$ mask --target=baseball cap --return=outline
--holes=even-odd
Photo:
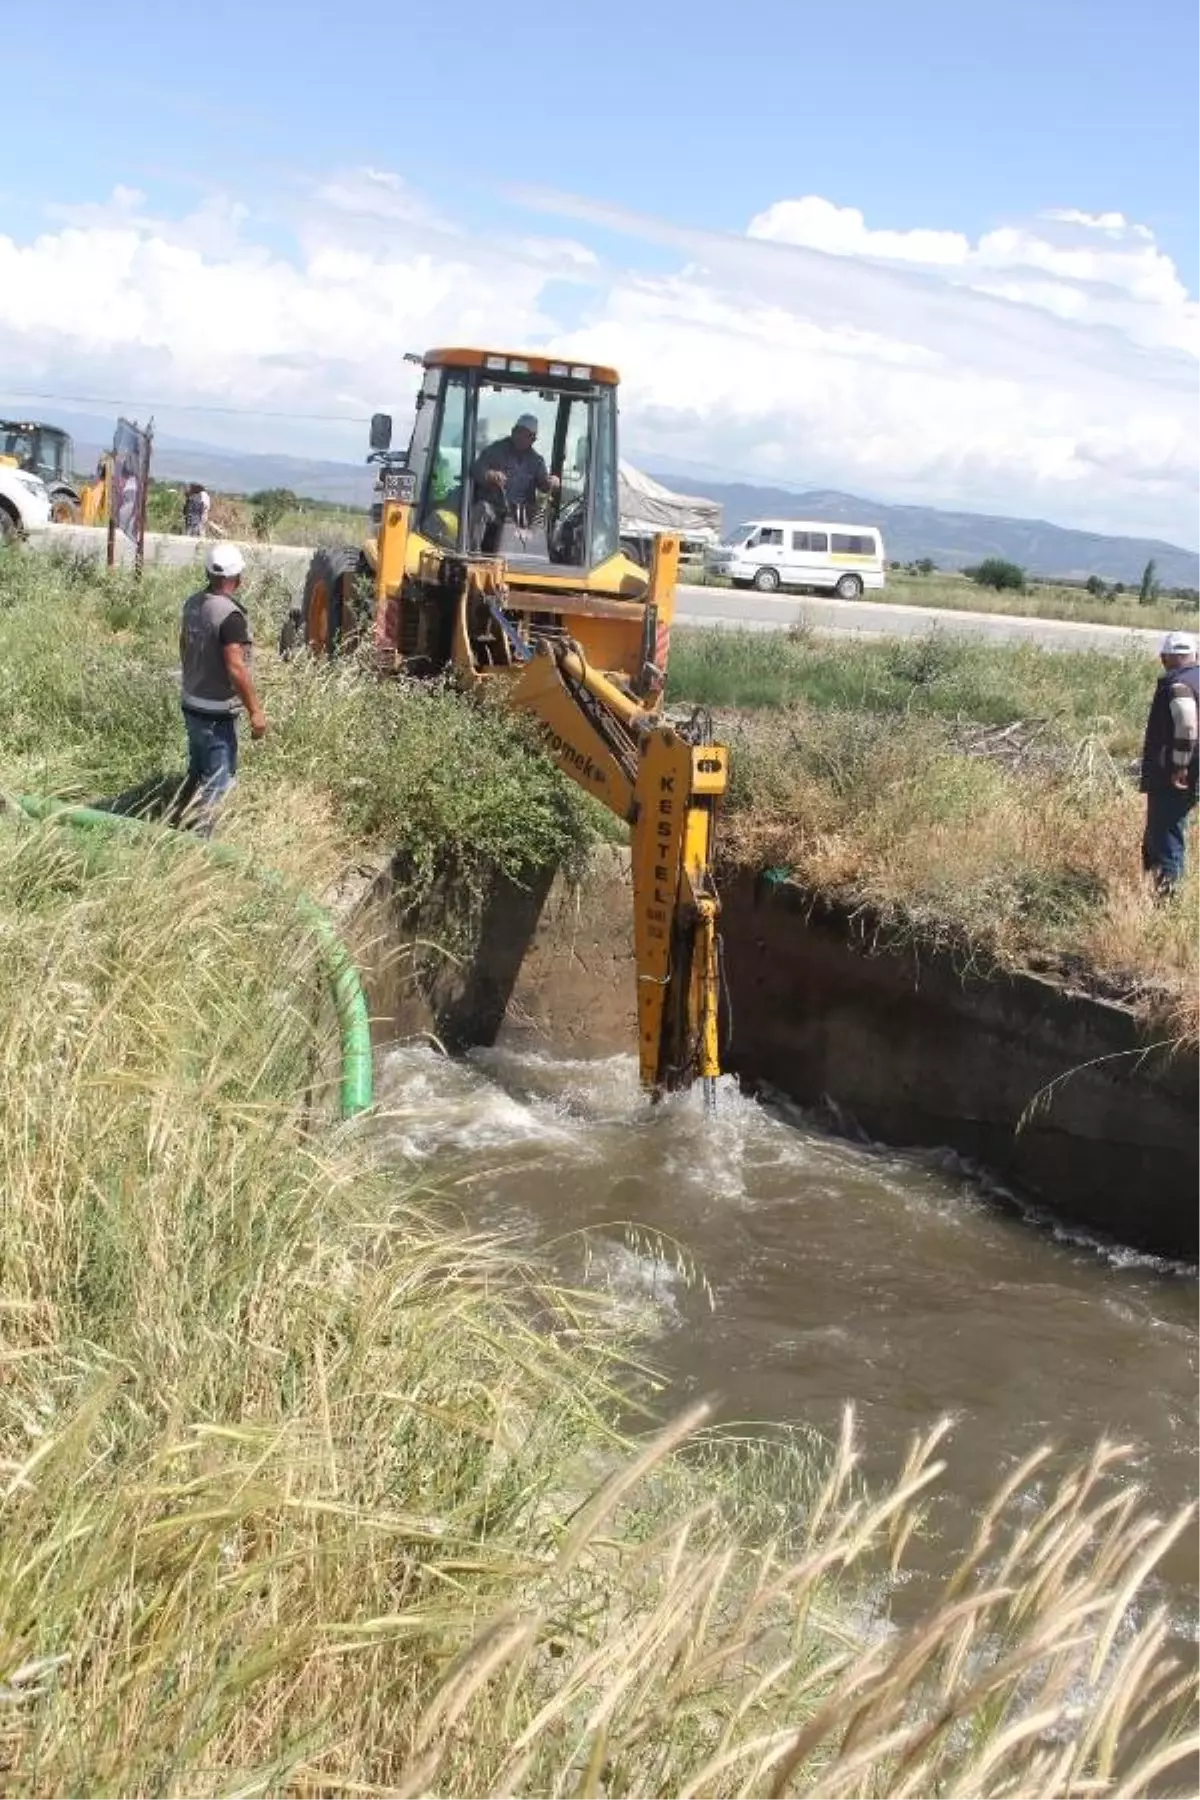
[[[538,431],[538,422],[536,417],[529,413],[519,416],[513,429],[524,429],[536,436]]]
[[[1160,655],[1196,655],[1196,640],[1192,635],[1182,632],[1170,632],[1164,638],[1160,648]]]
[[[236,545],[218,543],[211,546],[206,553],[205,566],[209,575],[224,578],[231,578],[242,574],[245,567],[245,560],[241,551]]]

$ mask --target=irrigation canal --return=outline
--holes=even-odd
[[[715,1397],[720,1421],[795,1422],[833,1431],[845,1399],[856,1403],[866,1474],[883,1480],[896,1470],[910,1436],[947,1412],[956,1416],[944,1500],[909,1563],[918,1572],[943,1568],[974,1513],[1021,1454],[1049,1440],[1066,1460],[1084,1456],[1102,1434],[1136,1446],[1134,1471],[1156,1509],[1172,1510],[1194,1492],[1197,1431],[1196,1272],[1056,1232],[1005,1207],[950,1156],[892,1151],[835,1137],[794,1107],[754,1103],[724,1081],[716,1120],[709,1124],[691,1095],[651,1111],[638,1093],[632,1057],[570,1062],[500,1048],[450,1062],[427,1048],[399,1047],[383,1057],[379,1094],[390,1155],[441,1179],[473,1224],[493,1227],[543,1249],[570,1279],[581,1279],[586,1233],[588,1278],[649,1319],[654,1338],[645,1355],[672,1383],[664,1411],[702,1394]],[[1197,1620],[1195,1543],[1186,1541],[1162,1571],[1179,1640],[1196,1640]],[[656,1255],[646,1234],[668,1246]]]

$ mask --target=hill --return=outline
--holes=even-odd
[[[1200,587],[1200,554],[1164,541],[1112,536],[1057,526],[1049,522],[909,505],[891,505],[834,490],[797,490],[710,478],[706,470],[655,471],[655,478],[678,491],[720,501],[727,527],[757,516],[814,517],[877,524],[882,530],[889,560],[906,561],[927,557],[946,569],[962,568],[991,555],[1008,558],[1036,575],[1082,580],[1093,574],[1106,580],[1137,584],[1147,561],[1154,558],[1163,587]],[[264,453],[238,452],[162,433],[155,440],[154,474],[164,481],[202,480],[213,490],[244,494],[268,487],[288,487],[301,496],[366,508],[370,505],[373,477],[365,464]],[[105,424],[94,415],[57,413],[56,421],[74,433],[79,468],[94,467]]]
[[[727,528],[743,520],[765,517],[803,517],[875,524],[882,530],[888,559],[905,562],[928,556],[943,569],[963,568],[991,555],[1009,559],[1036,575],[1082,580],[1095,573],[1106,580],[1137,584],[1148,560],[1155,559],[1158,578],[1163,587],[1200,587],[1200,555],[1164,541],[1111,536],[1058,526],[1048,522],[905,505],[890,505],[833,490],[793,491],[781,488],[698,479],[690,475],[656,471],[656,478],[684,493],[701,494],[722,503]]]

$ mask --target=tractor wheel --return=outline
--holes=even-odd
[[[842,600],[855,600],[861,597],[864,590],[863,580],[856,574],[844,574],[837,582],[835,592]]]
[[[4,502],[0,502],[0,543],[12,540],[17,540],[21,535],[20,521]]]
[[[772,567],[766,566],[757,570],[753,578],[753,587],[760,592],[774,593],[779,590],[781,583],[778,571]]]
[[[309,566],[301,608],[303,641],[313,656],[335,656],[353,647],[358,629],[355,607],[355,587],[360,571],[359,553],[348,545],[318,548]]]
[[[59,491],[51,495],[51,523],[62,525],[70,525],[79,523],[82,517],[80,505],[69,493]]]

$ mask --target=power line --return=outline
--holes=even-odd
[[[83,395],[12,388],[0,384],[0,391],[13,398],[55,401],[72,404],[99,405],[121,408],[186,412],[300,420],[328,423],[364,424],[370,415],[332,415],[242,407],[220,406],[211,404],[121,399],[108,396]]]

